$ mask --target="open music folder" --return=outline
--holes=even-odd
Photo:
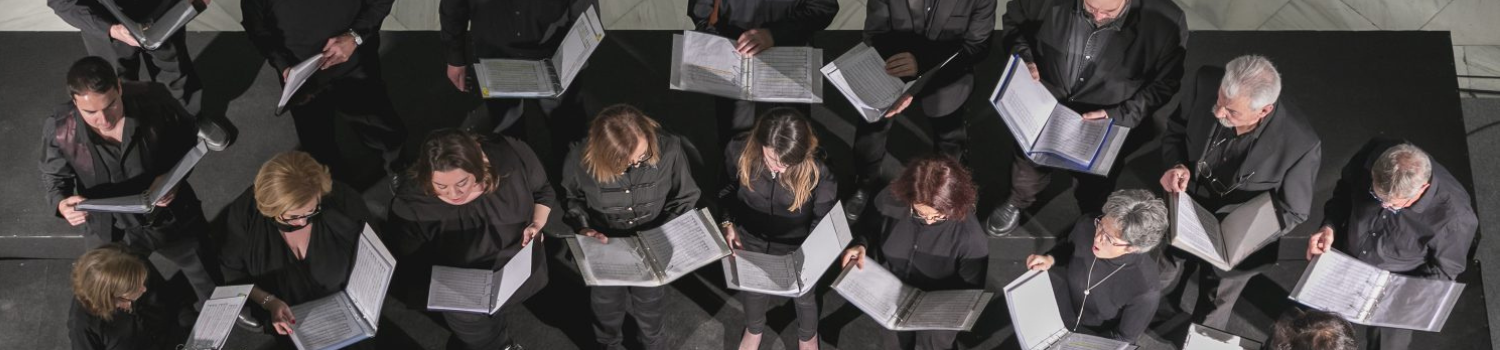
[[[1173,235],[1171,245],[1196,256],[1224,271],[1231,270],[1248,256],[1277,239],[1282,228],[1269,192],[1265,192],[1233,208],[1221,223],[1214,214],[1195,202],[1190,196],[1183,193],[1173,193],[1172,220],[1171,228]]]
[[[1315,258],[1308,266],[1288,298],[1307,306],[1340,315],[1350,322],[1364,325],[1436,332],[1441,331],[1466,284],[1443,280],[1411,277],[1385,271],[1335,250],[1330,250]]]
[[[785,297],[797,297],[813,290],[817,281],[839,257],[852,238],[841,202],[839,202],[823,217],[797,250],[788,255],[774,255],[735,249],[735,254],[722,259],[726,283],[729,288]]]
[[[724,37],[691,31],[673,36],[673,49],[669,85],[671,89],[704,93],[734,99],[763,102],[822,103],[822,76],[816,68],[822,66],[822,50],[811,47],[772,47],[750,57],[741,56],[735,49],[736,41]]]
[[[885,62],[876,50],[861,42],[854,47],[820,69],[824,77],[850,101],[867,122],[876,122],[893,108],[902,96],[916,94],[922,91],[938,70],[944,67],[959,54],[955,53],[936,67],[932,67],[912,81],[903,83],[901,79],[887,74],[885,70]]]
[[[139,23],[129,18],[114,0],[100,0],[100,2],[114,17],[134,37],[141,47],[147,50],[154,50],[170,39],[170,37],[183,27],[203,10],[197,7],[197,2],[190,0],[167,1],[161,3],[159,8],[155,9],[150,17],[155,19],[148,22]]]
[[[575,259],[586,286],[663,286],[700,268],[731,254],[731,250],[707,209],[700,209],[687,212],[669,221],[660,227],[641,231],[630,237],[610,237],[606,245],[595,238],[575,234],[566,238],[568,246]]]
[[[307,81],[313,74],[317,72],[324,61],[324,57],[321,52],[305,60],[290,68],[283,86],[283,90],[275,112],[276,115],[284,114],[287,109],[288,104],[294,97],[299,96],[298,91]]]
[[[1113,118],[1094,120],[1083,120],[1080,113],[1060,104],[1040,81],[1035,81],[1019,56],[1012,54],[990,99],[990,103],[1001,117],[1028,158],[1039,165],[1070,170],[1104,176],[1109,173],[1130,128],[1113,124]]]
[[[154,204],[169,194],[178,184],[184,180],[196,165],[208,151],[207,147],[204,141],[200,139],[195,146],[186,153],[171,169],[162,180],[153,183],[151,187],[142,194],[98,199],[86,199],[77,204],[76,209],[81,211],[142,214],[151,213],[156,208]]]
[[[494,315],[531,276],[533,251],[537,241],[524,247],[499,270],[457,268],[445,266],[433,266],[427,305],[429,310],[440,311],[456,311]]]
[[[994,294],[980,289],[924,291],[905,284],[878,263],[866,257],[862,269],[855,264],[847,265],[832,285],[833,289],[845,299],[869,315],[875,322],[888,329],[897,331],[920,330],[952,330],[967,331],[971,329]]]
[[[1187,336],[1183,345],[1183,350],[1258,350],[1262,348],[1262,343],[1235,335],[1219,330],[1196,324],[1190,324]]]
[[[1138,348],[1126,342],[1080,333],[1073,333],[1066,328],[1054,292],[1053,286],[1047,271],[1030,270],[1005,286],[1004,291],[1010,317],[1016,332],[1021,349],[1030,350],[1105,349],[1132,350]]]
[[[181,345],[178,349],[187,350],[217,350],[222,349],[253,286],[249,284],[216,287],[212,293],[210,299],[205,302],[185,343]]]
[[[329,350],[342,348],[375,336],[382,307],[396,263],[393,257],[368,223],[360,237],[356,250],[355,262],[344,290],[329,296],[292,306],[291,310],[297,322],[292,325],[293,331],[289,336],[299,350]]]
[[[557,50],[550,58],[538,60],[502,59],[481,59],[473,66],[480,89],[480,95],[485,98],[556,98],[562,96],[595,50],[602,42],[605,35],[605,31],[594,6],[590,6],[572,25]]]

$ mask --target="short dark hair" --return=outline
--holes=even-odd
[[[1277,350],[1355,350],[1356,346],[1352,326],[1338,315],[1318,310],[1305,310],[1295,307],[1288,311],[1275,323],[1272,341],[1270,349]]]
[[[952,157],[934,154],[923,156],[912,161],[901,175],[890,184],[892,193],[897,199],[908,205],[922,204],[932,207],[950,219],[962,220],[974,210],[977,194],[977,189],[968,170]]]
[[[119,83],[117,74],[113,66],[106,59],[96,56],[88,56],[74,62],[67,73],[67,86],[69,93],[73,96],[83,95],[87,93],[104,93],[117,88]]]
[[[437,195],[432,184],[432,172],[462,170],[473,175],[476,183],[482,184],[484,193],[493,192],[498,185],[500,177],[492,171],[486,160],[482,145],[484,138],[478,134],[468,130],[453,128],[447,128],[432,131],[424,142],[416,162],[408,171],[408,177],[415,180],[422,192],[428,195]]]

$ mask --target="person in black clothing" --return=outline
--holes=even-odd
[[[111,64],[102,58],[92,56],[77,60],[69,70],[67,80],[71,101],[58,106],[51,118],[43,123],[42,138],[43,146],[39,164],[48,200],[56,215],[74,226],[84,226],[86,247],[96,247],[106,243],[121,242],[135,249],[159,253],[177,265],[192,285],[200,302],[208,299],[215,285],[215,272],[208,270],[199,253],[205,238],[207,224],[193,186],[183,180],[147,214],[88,212],[77,210],[76,205],[86,199],[141,195],[164,176],[198,142],[196,120],[160,83],[120,82]]]
[[[406,138],[406,129],[391,104],[382,76],[379,54],[380,26],[395,0],[345,0],[311,1],[246,0],[241,2],[243,27],[252,42],[285,82],[291,67],[320,53],[325,60],[287,105],[293,117],[300,146],[320,162],[331,167],[339,180],[365,182],[351,165],[343,163],[334,134],[335,115],[343,116],[366,147],[379,152],[384,159],[386,168],[392,175],[400,173],[401,150]]]
[[[1369,142],[1356,153],[1342,171],[1342,175],[1324,209],[1325,216],[1321,228],[1309,238],[1307,256],[1309,261],[1335,247],[1355,258],[1384,270],[1412,277],[1453,280],[1467,268],[1469,250],[1475,238],[1478,221],[1468,192],[1446,168],[1435,162],[1420,148],[1402,141],[1378,138]],[[1380,327],[1360,327],[1366,329],[1366,345],[1373,349],[1405,349],[1411,345],[1412,330]]]
[[[774,108],[758,119],[753,129],[731,141],[725,153],[725,165],[730,181],[718,194],[723,231],[733,248],[782,256],[796,251],[818,222],[830,211],[837,200],[837,185],[833,175],[820,156],[817,136],[807,120],[793,108]],[[747,317],[746,328],[739,347],[743,350],[758,349],[766,321],[767,295],[747,291],[739,293]],[[799,349],[818,349],[817,325],[819,316],[815,292],[794,298],[797,317]]]
[[[151,272],[151,268],[143,258],[126,246],[118,244],[107,244],[87,252],[74,263],[71,278],[73,298],[68,321],[69,339],[74,350],[118,350],[171,349],[187,335],[165,311],[158,292],[147,286],[158,286],[165,283],[161,276]]]
[[[1032,76],[1040,81],[1062,105],[1081,114],[1084,119],[1112,119],[1114,124],[1135,129],[1169,101],[1180,87],[1188,30],[1183,12],[1170,0],[1011,0],[1002,19],[1003,44],[1008,54],[1017,55],[1025,62]],[[1030,161],[1018,148],[1013,159],[1010,198],[991,213],[986,222],[986,231],[995,236],[1007,235],[1020,223],[1021,211],[1030,207],[1040,192],[1047,187],[1055,170],[1042,167]],[[1076,174],[1074,194],[1081,212],[1097,212],[1115,186],[1121,166],[1115,166],[1108,176]],[[1133,146],[1121,150],[1119,154],[1131,154]]]
[[[532,275],[517,292],[508,299],[502,310],[518,305],[547,284],[547,268],[544,249],[533,249],[532,256],[516,256],[523,246],[530,244],[540,244],[544,237],[541,232],[552,209],[557,206],[555,195],[539,160],[525,143],[506,137],[493,142],[483,142],[477,134],[456,129],[446,129],[433,132],[422,147],[422,155],[406,176],[410,179],[393,200],[386,231],[394,237],[392,245],[400,255],[417,257],[421,264],[477,269],[498,270],[515,258],[532,259]],[[453,334],[448,342],[451,349],[521,349],[511,341],[502,314],[489,315],[460,312],[444,312],[443,317]]]
[[[442,0],[439,5],[440,35],[445,47],[446,77],[459,91],[472,91],[469,79],[468,67],[480,58],[539,60],[550,58],[556,52],[572,26],[591,7],[598,8],[598,0]],[[527,107],[533,105],[544,114],[553,134],[553,152],[562,152],[565,146],[579,135],[558,135],[577,128],[563,127],[569,122],[580,122],[584,121],[582,86],[574,86],[560,98],[531,100],[525,99],[483,99],[487,111],[470,114],[461,127],[486,135],[502,133],[525,141],[525,126],[519,123]]]
[[[688,0],[688,17],[692,20],[696,31],[717,35],[735,40],[737,52],[748,57],[776,46],[808,46],[814,33],[827,27],[838,12],[839,5],[837,0]],[[735,135],[748,131],[754,123],[758,105],[754,102],[715,97],[715,113],[718,117],[718,133],[724,145]],[[810,106],[803,104],[794,106],[805,115],[809,114]],[[766,111],[776,104],[766,104],[758,107]]]
[[[857,219],[869,197],[878,189],[882,163],[887,153],[886,140],[892,123],[890,118],[905,110],[916,99],[920,114],[926,116],[932,127],[932,135],[937,151],[965,162],[967,137],[964,105],[973,89],[973,67],[987,56],[990,48],[990,35],[994,30],[996,0],[969,0],[946,2],[927,0],[923,6],[912,7],[908,1],[873,0],[868,2],[863,40],[886,58],[886,73],[892,76],[909,80],[937,66],[954,54],[958,55],[915,96],[904,96],[895,109],[887,113],[886,118],[873,123],[857,121],[854,145],[858,178],[856,182],[857,190],[848,202],[850,209],[846,213],[852,221]]]
[[[701,193],[691,175],[680,137],[661,130],[659,124],[634,107],[626,105],[614,105],[604,109],[590,124],[587,138],[575,144],[564,161],[562,186],[565,192],[564,221],[578,234],[598,239],[608,245],[609,237],[624,237],[640,230],[658,227],[676,216],[692,211]],[[622,329],[627,309],[633,314],[640,329],[640,339],[647,349],[666,349],[662,300],[666,287],[590,287],[591,305],[596,318],[594,328],[597,341],[606,349],[624,349]]]
[[[248,302],[261,307],[251,309],[257,319],[271,321],[266,330],[283,335],[290,334],[295,318],[289,307],[340,292],[349,281],[360,235],[372,217],[358,192],[346,185],[332,181],[328,167],[318,163],[308,153],[293,151],[278,154],[261,166],[252,186],[226,207],[227,229],[222,255],[222,269],[229,284],[254,283]],[[293,348],[288,337],[276,337],[282,348]],[[365,347],[371,342],[361,342]]]
[[[1321,164],[1321,140],[1295,104],[1280,97],[1281,77],[1272,63],[1263,56],[1247,55],[1232,59],[1224,68],[1204,66],[1196,75],[1196,83],[1183,97],[1182,107],[1169,119],[1167,132],[1163,137],[1163,158],[1170,168],[1163,173],[1160,182],[1165,192],[1189,195],[1196,202],[1222,219],[1230,210],[1267,192],[1279,217],[1281,229],[1275,236],[1284,235],[1309,217],[1317,174]],[[1251,279],[1276,261],[1278,239],[1248,256],[1230,271],[1221,270],[1177,249],[1163,250],[1161,285],[1167,290],[1189,268],[1197,268],[1199,296],[1194,310],[1195,322],[1216,329],[1227,329],[1233,306]],[[1177,297],[1170,297],[1168,304],[1175,306]]]
[[[48,0],[48,6],[67,23],[80,30],[87,53],[91,56],[98,56],[111,62],[117,69],[120,77],[129,80],[138,80],[143,57],[151,80],[163,84],[191,114],[197,114],[199,107],[199,93],[201,85],[187,50],[185,28],[176,32],[154,50],[146,50],[116,17],[98,0]],[[178,0],[145,0],[141,1],[116,1],[122,13],[139,23],[152,23],[157,10]],[[201,11],[206,7],[208,1],[189,0]]]
[[[931,155],[915,159],[901,175],[876,197],[874,209],[879,213],[878,221],[870,219],[860,224],[866,228],[856,231],[876,233],[868,236],[856,233],[850,247],[843,253],[841,266],[847,267],[851,263],[862,269],[866,252],[906,284],[926,291],[983,288],[988,262],[988,241],[973,213],[978,192],[968,170],[951,157]],[[926,331],[892,332],[882,332],[887,348],[897,349],[953,349],[958,331]]]
[[[1336,314],[1312,309],[1306,310],[1294,307],[1279,318],[1273,326],[1273,333],[1265,348],[1267,350],[1358,350],[1352,325]]]
[[[1071,232],[1046,255],[1030,255],[1025,262],[1029,270],[1052,270],[1055,262],[1062,261],[1050,274],[1065,324],[1074,332],[1080,331],[1132,343],[1146,331],[1161,298],[1161,290],[1157,281],[1159,275],[1157,263],[1148,254],[1160,242],[1168,227],[1170,218],[1165,203],[1146,190],[1119,190],[1110,196],[1104,205],[1102,215],[1086,214],[1077,220]]]

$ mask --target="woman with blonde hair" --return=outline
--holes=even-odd
[[[260,306],[251,310],[257,319],[271,321],[265,331],[283,335],[291,334],[296,319],[289,307],[339,292],[347,283],[352,269],[359,238],[371,216],[358,192],[346,185],[332,181],[328,168],[303,151],[292,151],[276,155],[262,165],[254,180],[254,184],[225,209],[228,227],[221,258],[225,280],[230,284],[254,283],[247,304]],[[289,337],[275,337],[282,348],[293,348]]]
[[[661,129],[658,123],[633,106],[615,105],[606,108],[591,122],[586,139],[574,145],[564,161],[562,186],[566,195],[564,220],[577,234],[595,238],[608,245],[611,237],[629,236],[638,231],[658,227],[674,217],[693,210],[700,192],[691,175],[680,138]],[[612,287],[590,287],[590,299],[595,318],[594,329],[597,341],[606,349],[624,349],[622,328],[627,310],[635,317],[645,349],[665,349],[667,340],[663,333],[663,305],[664,287]]]
[[[112,243],[88,251],[75,262],[71,275],[73,298],[68,324],[70,340],[74,349],[104,350],[109,349],[168,349],[177,341],[171,337],[180,333],[170,317],[159,317],[169,314],[154,305],[147,305],[148,278],[152,277],[150,284],[162,283],[158,276],[150,276],[150,269],[145,261],[122,244]]]
[[[796,251],[820,219],[825,217],[837,200],[837,183],[819,153],[818,139],[807,119],[794,109],[781,107],[768,111],[757,120],[751,130],[730,141],[725,156],[729,181],[718,195],[722,230],[733,247],[752,252],[783,255]],[[767,295],[747,291],[738,293],[745,308],[746,325],[739,349],[758,349],[766,321]],[[797,333],[800,350],[818,349],[817,324],[819,316],[815,292],[793,298],[797,317]]]

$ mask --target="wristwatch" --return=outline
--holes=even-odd
[[[363,42],[362,37],[356,33],[353,29],[349,29],[346,33],[352,37],[353,37],[354,41],[358,47],[359,46],[363,44]]]

